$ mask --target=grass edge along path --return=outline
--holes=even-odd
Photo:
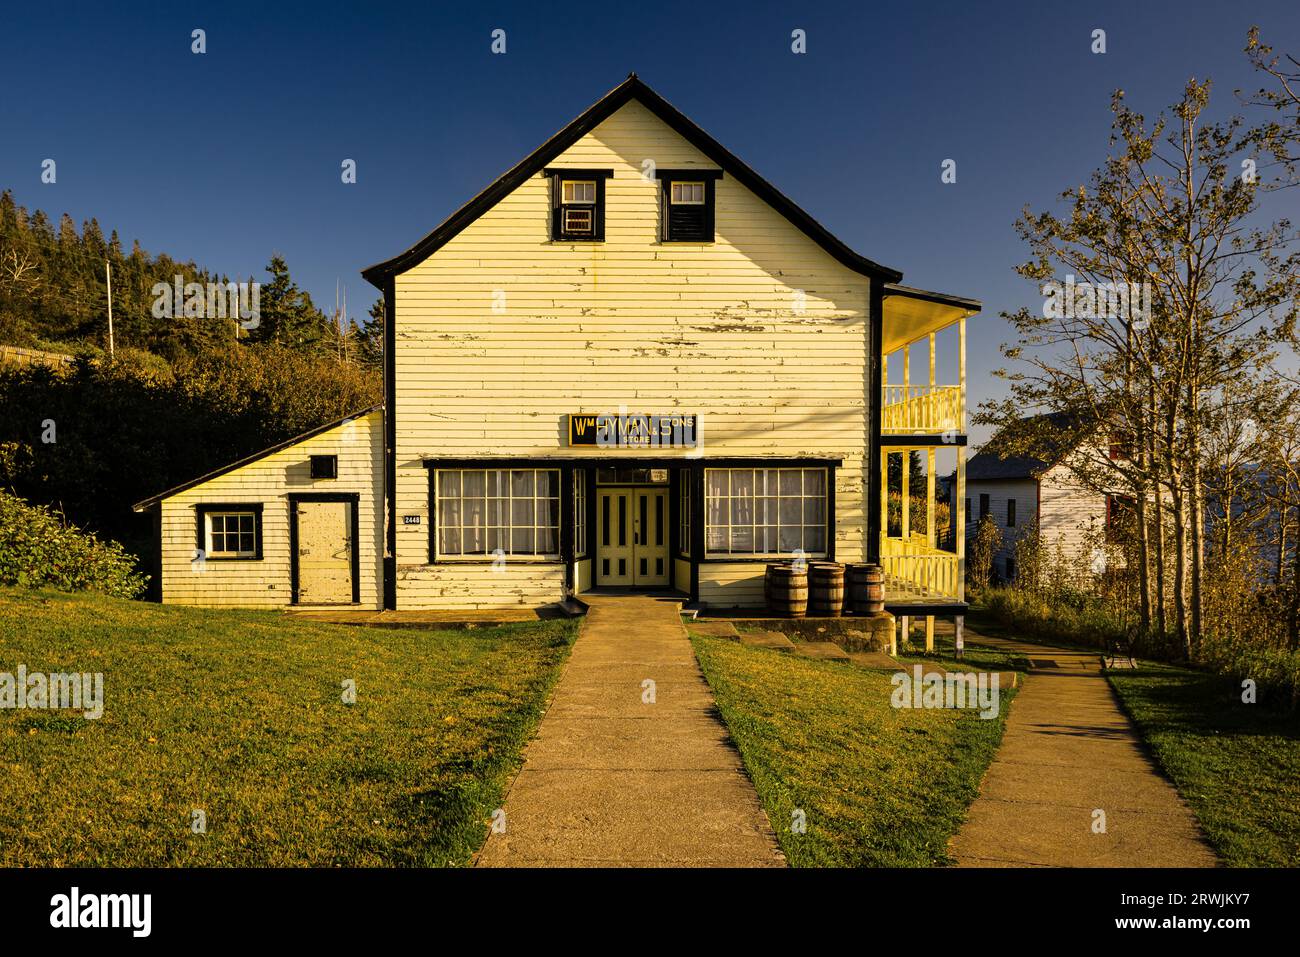
[[[462,630],[380,629],[306,622],[275,611],[200,610],[87,595],[0,587],[0,671],[103,673],[104,713],[97,721],[64,710],[0,709],[0,866],[452,866],[468,864],[487,836],[491,813],[502,801],[577,634],[574,622],[555,621]],[[356,680],[356,703],[343,704],[341,682]],[[194,809],[204,811],[206,832],[192,831]]]
[[[1244,704],[1241,685],[1232,679],[1171,665],[1141,662],[1139,669],[1107,671],[1108,680],[1158,764],[1193,811],[1207,837],[1223,861],[1230,866],[1300,867],[1300,716],[1264,703]]]
[[[999,716],[985,721],[971,710],[893,708],[891,673],[786,654],[692,633],[696,654],[721,714],[791,866],[809,867],[932,866],[949,864],[948,840],[959,828],[1000,743],[1012,693],[1002,689]],[[798,811],[807,830],[797,834]]]

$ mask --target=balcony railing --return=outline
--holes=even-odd
[[[931,547],[924,536],[914,536],[910,539],[885,537],[881,554],[886,600],[901,601],[942,598],[956,600],[960,597],[959,584],[959,560],[956,554]]]
[[[883,387],[882,431],[886,433],[904,434],[937,433],[961,430],[961,391],[959,386],[937,385],[887,385]]]

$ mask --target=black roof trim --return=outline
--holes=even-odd
[[[855,252],[663,98],[633,73],[628,78],[445,220],[427,236],[399,255],[361,270],[363,278],[382,290],[385,280],[406,271],[431,255],[531,176],[632,99],[636,99],[736,179],[778,211],[838,261],[854,271],[889,282],[901,280],[902,272],[871,261]]]
[[[981,301],[952,295],[929,291],[901,285],[895,282],[886,284],[884,291],[885,296],[900,296],[980,312],[983,307]]]
[[[348,421],[357,419],[382,409],[383,405],[379,403],[360,411],[343,417],[293,437],[167,490],[133,505],[131,510],[139,512],[175,495],[263,458],[339,426]]]

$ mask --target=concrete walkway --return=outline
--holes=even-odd
[[[715,714],[713,697],[697,664],[675,602],[640,596],[584,596],[591,608],[535,739],[527,747],[525,764],[505,800],[504,832],[491,834],[476,863],[481,866],[784,866],[775,836],[724,726]]]
[[[1175,867],[1214,866],[1217,862],[1190,810],[1149,757],[1101,671],[1098,652],[1078,652],[976,635],[967,631],[966,642],[1012,651],[1029,659],[1032,669],[1012,704],[1003,742],[983,781],[966,822],[949,846],[959,866]],[[1095,811],[1104,811],[1105,833],[1095,832]]]

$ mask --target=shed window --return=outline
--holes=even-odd
[[[253,511],[206,512],[207,532],[206,556],[210,558],[255,558],[259,555],[258,542],[260,532],[257,512]]]
[[[990,506],[990,495],[985,493],[979,495],[979,517],[981,521],[988,515]]]
[[[1016,526],[1016,500],[1010,498],[1007,500],[1006,521],[1006,525],[1008,528]]]
[[[828,471],[824,468],[773,468],[769,469],[706,469],[706,551],[711,555],[787,555],[799,552],[812,556],[825,555],[827,543],[828,509],[827,491]]]
[[[337,455],[311,455],[310,460],[310,474],[312,479],[337,479]]]
[[[438,557],[500,558],[508,555],[559,558],[560,472],[556,469],[437,470],[435,474]]]

